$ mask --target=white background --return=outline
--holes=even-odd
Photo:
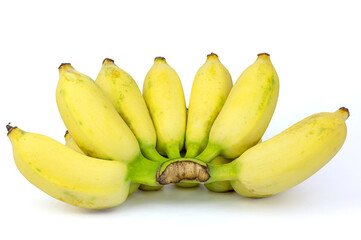
[[[31,237],[38,239],[90,239],[167,238],[244,239],[265,238],[310,239],[332,237],[351,239],[360,239],[361,205],[361,161],[360,157],[361,121],[361,37],[360,33],[361,15],[357,1],[301,1],[297,4],[290,1],[252,1],[241,3],[237,1],[98,1],[1,1],[0,12],[1,125],[0,192],[1,220],[6,221],[1,224],[0,238]],[[210,192],[202,187],[195,189],[180,189],[170,186],[158,192],[137,192],[128,198],[125,203],[114,209],[102,211],[89,211],[68,205],[50,197],[33,186],[21,175],[14,164],[10,142],[6,136],[5,126],[9,121],[27,131],[44,134],[62,142],[65,129],[57,109],[55,98],[55,90],[58,79],[58,65],[63,62],[71,62],[76,69],[95,79],[105,57],[113,58],[118,65],[132,75],[141,88],[146,74],[156,56],[164,56],[181,78],[188,104],[194,74],[211,51],[217,53],[235,81],[244,69],[255,61],[257,53],[268,52],[280,78],[280,93],[277,107],[264,139],[268,139],[303,118],[316,112],[335,111],[341,106],[349,107],[351,115],[348,121],[348,137],[343,147],[334,159],[316,174],[301,184],[288,191],[269,198],[257,200],[243,198],[235,193],[219,194]]]

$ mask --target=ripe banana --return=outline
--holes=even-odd
[[[132,132],[115,109],[110,101],[92,79],[85,75],[78,72],[69,64],[63,64],[59,67],[60,77],[56,92],[56,99],[60,114],[68,130],[83,152],[90,156],[105,159],[109,159],[127,162],[132,161],[141,155],[140,149],[137,140]]]
[[[156,134],[154,126],[144,99],[136,83],[130,75],[115,65],[113,60],[106,58],[103,62],[102,67],[96,79],[96,82],[110,100],[115,108],[133,132],[137,139],[143,155],[149,159],[162,162],[167,160],[156,151]]]
[[[187,151],[185,157],[195,157],[207,146],[209,132],[215,119],[222,108],[232,87],[232,80],[228,71],[219,60],[217,54],[212,53],[207,56],[205,64],[199,69],[195,76],[192,88],[188,112],[186,135],[185,145]]]
[[[349,111],[345,108],[341,108],[333,113],[320,113],[312,115],[295,124],[284,131],[268,140],[253,147],[248,150],[239,158],[228,164],[211,166],[210,173],[211,177],[209,182],[225,180],[231,180],[232,186],[237,193],[246,197],[256,198],[270,196],[289,189],[304,181],[315,173],[331,160],[336,154],[342,146],[345,140],[347,132],[345,121],[349,116]]]
[[[253,146],[260,140],[268,125],[274,112],[278,97],[279,87],[279,82],[277,74],[271,62],[268,54],[263,53],[258,55],[258,59],[241,74],[231,91],[222,109],[214,122],[209,135],[208,145],[205,149],[197,158],[205,162],[209,162],[214,158],[219,155],[229,159],[236,158],[249,148]]]
[[[71,135],[67,130],[64,136],[65,140],[65,145],[71,149],[75,151],[84,155],[85,155],[84,153],[77,144]],[[139,188],[140,184],[136,183],[131,183],[129,189],[128,197],[129,196],[132,194]]]
[[[12,127],[7,125],[8,135],[13,146],[13,151],[15,162],[20,172],[34,185],[49,195],[57,199],[76,206],[92,209],[99,209],[111,207],[121,204],[127,198],[130,182],[127,178],[127,168],[125,163],[117,161],[111,161],[92,158],[76,152],[56,141],[43,135],[25,132],[16,127]]]
[[[157,133],[157,150],[163,155],[167,155],[170,159],[180,158],[180,151],[182,150],[184,143],[186,123],[186,105],[182,86],[179,78],[174,69],[169,66],[164,57],[156,57],[153,65],[145,77],[143,88],[143,94]]]
[[[185,141],[186,153],[185,157],[191,158],[197,156],[207,146],[209,131],[215,119],[223,106],[232,87],[232,80],[228,71],[219,60],[217,54],[212,53],[208,55],[205,63],[197,72],[193,83],[189,106],[187,117],[186,137]],[[198,185],[185,182],[176,185],[180,187],[194,187]]]

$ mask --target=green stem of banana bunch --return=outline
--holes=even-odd
[[[164,162],[169,160],[169,159],[164,157],[158,153],[154,147],[143,147],[145,148],[141,148],[143,155],[150,160],[160,162]]]
[[[203,161],[204,162],[209,162],[219,155],[220,151],[221,151],[219,146],[215,145],[208,144],[207,146],[196,158]]]
[[[192,158],[198,155],[200,151],[200,145],[198,144],[189,144],[187,147],[187,149],[185,157],[188,158]]]
[[[185,181],[195,183],[209,183],[218,181],[235,180],[237,175],[236,167],[234,162],[227,164],[219,165],[207,164],[200,160],[192,158],[179,158],[170,160],[162,163],[149,160],[140,155],[137,159],[128,165],[129,177],[130,181],[134,183],[138,183],[150,186],[158,186]]]
[[[144,157],[142,156],[144,155],[139,155],[139,157],[130,163],[128,165],[128,169],[129,173],[128,177],[132,183],[138,183],[151,186],[160,186],[160,185],[156,180],[156,176],[158,169],[161,164],[162,163],[158,162],[152,161]]]
[[[171,144],[165,147],[167,148],[165,150],[167,155],[169,159],[172,159],[181,158],[180,151],[178,145],[179,144]]]
[[[237,177],[237,163],[238,162],[234,161],[226,164],[208,164],[209,170],[208,170],[210,177],[206,183],[210,183],[220,181],[224,181],[235,180]]]

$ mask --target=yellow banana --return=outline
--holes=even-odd
[[[248,150],[241,156],[229,164],[211,166],[210,172],[211,176],[209,182],[225,180],[231,180],[232,186],[237,193],[246,197],[256,198],[270,196],[289,189],[299,184],[311,176],[319,170],[333,158],[342,146],[345,140],[347,132],[345,121],[349,116],[348,108],[341,108],[333,113],[320,113],[312,115],[295,124],[284,131],[268,140],[253,147]]]
[[[84,153],[77,144],[71,135],[67,130],[64,136],[65,140],[65,145],[71,149],[77,152],[85,155]],[[139,188],[140,184],[136,183],[131,183],[129,189],[129,191],[128,196],[132,194]]]
[[[205,63],[197,72],[193,83],[189,106],[188,113],[186,135],[185,145],[187,151],[185,157],[195,157],[207,146],[209,132],[212,125],[218,114],[221,110],[232,87],[232,80],[228,71],[219,60],[217,54],[212,53],[207,56],[207,59]]]
[[[161,156],[156,150],[156,134],[154,126],[144,99],[136,83],[130,75],[115,65],[113,60],[106,58],[103,62],[102,67],[96,79],[96,82],[110,100],[118,112],[133,132],[137,139],[144,156],[152,160],[165,162],[167,159]]]
[[[183,90],[180,80],[174,69],[169,66],[164,57],[156,57],[153,65],[146,76],[143,87],[143,94],[157,133],[157,149],[161,154],[166,155],[171,159],[180,157],[180,152],[183,147],[184,143],[186,123],[186,108]]]
[[[208,55],[205,63],[197,72],[193,83],[189,106],[187,117],[186,137],[185,141],[186,153],[185,157],[191,158],[197,156],[207,146],[209,131],[215,119],[222,108],[232,87],[232,80],[228,71],[219,60],[217,54],[212,53]],[[180,187],[196,187],[198,184],[184,182],[176,185]]]
[[[60,114],[68,130],[78,145],[87,155],[104,159],[109,159],[127,162],[132,161],[141,155],[140,149],[137,140],[132,132],[113,106],[110,101],[92,79],[85,75],[78,72],[69,64],[63,64],[59,67],[60,77],[56,92],[56,99]]]
[[[197,158],[203,161],[208,162],[219,155],[229,159],[233,159],[239,156],[245,151],[256,144],[260,139],[264,133],[272,117],[277,102],[279,89],[279,82],[277,74],[270,60],[269,55],[265,54],[259,54],[257,60],[241,74],[231,91],[222,109],[214,122],[209,135],[208,145],[205,149]]]
[[[127,168],[125,164],[121,162],[104,160],[88,157],[73,150],[50,138],[39,134],[29,133],[8,125],[8,135],[13,146],[13,151],[15,162],[20,172],[34,185],[49,195],[57,199],[76,206],[92,209],[99,209],[111,207],[121,204],[127,198],[130,182],[127,178]]]

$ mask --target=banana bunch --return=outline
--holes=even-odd
[[[294,187],[315,173],[334,157],[344,143],[347,131],[345,122],[349,115],[349,110],[343,107],[334,112],[324,112],[311,115],[275,136],[263,142],[262,137],[270,122],[276,106],[279,92],[279,79],[267,53],[258,54],[257,60],[245,70],[233,85],[231,76],[216,54],[211,53],[195,75],[188,110],[179,76],[163,57],[157,57],[145,78],[142,93],[133,78],[110,59],[106,58],[95,81],[74,69],[68,62],[59,66],[59,79],[56,91],[56,102],[66,129],[65,145],[43,135],[27,132],[7,124],[8,136],[12,144],[15,163],[20,172],[34,185],[52,197],[75,206],[92,209],[101,209],[117,206],[138,189],[145,190],[159,190],[165,185],[173,183],[180,187],[194,187],[203,183],[209,191],[220,192],[234,191],[245,197],[258,198],[270,196]]]

